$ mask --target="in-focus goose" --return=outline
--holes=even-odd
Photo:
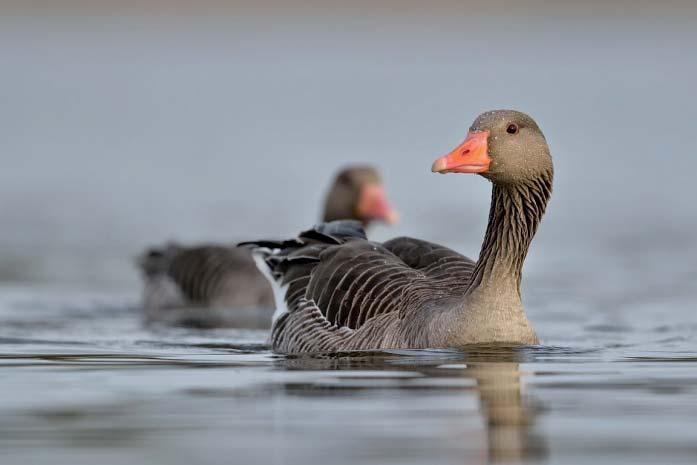
[[[238,248],[233,245],[210,244],[185,247],[171,242],[165,246],[148,250],[138,260],[145,284],[143,303],[148,321],[164,322],[177,325],[210,327],[225,326],[264,328],[270,327],[274,304],[273,292],[267,281],[257,268],[249,250]],[[375,168],[368,166],[349,166],[338,172],[326,197],[323,220],[355,219],[365,226],[374,221],[394,222],[397,218],[396,212],[390,207],[381,178]]]
[[[520,294],[521,270],[530,244],[544,212],[552,190],[553,164],[545,138],[532,118],[518,111],[498,110],[482,114],[474,122],[465,141],[449,154],[434,161],[432,171],[440,173],[478,173],[493,183],[489,221],[478,261],[473,261],[446,247],[416,239],[401,237],[381,244],[368,241],[358,223],[343,221],[322,224],[292,240],[276,243],[268,241],[249,244],[263,260],[259,260],[274,284],[281,289],[271,337],[273,349],[281,353],[300,353],[397,348],[454,348],[474,344],[536,344],[538,339],[524,312]]]

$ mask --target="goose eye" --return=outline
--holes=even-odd
[[[512,123],[510,124],[509,124],[507,128],[507,132],[510,134],[516,134],[518,131],[518,127],[516,124]]]

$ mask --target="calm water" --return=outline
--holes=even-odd
[[[208,331],[142,327],[138,312],[118,296],[15,288],[4,288],[1,309],[0,435],[4,463],[281,463],[485,463],[489,460],[538,463],[694,463],[697,452],[697,319],[689,305],[678,307],[670,318],[635,318],[613,305],[595,307],[594,315],[580,303],[570,305],[567,293],[534,293],[534,320],[545,341],[545,346],[513,350],[484,348],[465,353],[449,351],[395,351],[307,359],[273,356],[263,345],[264,333],[232,330]]]
[[[503,462],[554,463],[696,463],[697,455],[697,215],[694,208],[697,141],[695,137],[697,16],[693,8],[652,10],[595,7],[593,11],[520,9],[505,18],[501,10],[475,12],[453,6],[424,10],[254,12],[162,17],[155,15],[1,15],[0,188],[0,445],[3,464],[266,463],[434,464]],[[533,114],[547,135],[556,165],[555,196],[526,264],[523,299],[544,346],[512,350],[485,348],[469,351],[402,351],[287,359],[268,352],[263,332],[232,330],[205,331],[142,326],[133,258],[146,244],[173,238],[190,241],[289,235],[313,222],[330,173],[344,162],[369,161],[382,168],[392,199],[405,219],[397,228],[376,227],[370,234],[378,239],[404,234],[433,239],[475,256],[487,217],[488,185],[477,177],[431,176],[429,163],[461,140],[470,122],[481,110],[510,106]]]

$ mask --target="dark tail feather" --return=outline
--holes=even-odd
[[[335,244],[340,244],[352,239],[367,239],[367,237],[361,223],[354,220],[339,220],[330,222],[317,224],[312,229],[302,232],[299,236],[300,241],[302,239],[324,243]]]
[[[237,244],[238,247],[278,249],[290,249],[302,247],[313,243],[338,244],[345,242],[352,239],[367,239],[367,237],[361,223],[353,220],[339,220],[326,223],[320,223],[316,225],[311,229],[301,232],[297,238],[286,240],[262,240],[241,242]]]
[[[275,280],[281,279],[290,264],[294,265],[319,261],[319,253],[329,245],[337,245],[355,239],[368,239],[360,222],[351,220],[339,220],[330,222],[317,224],[311,229],[301,232],[297,238],[282,241],[266,240],[240,242],[237,247],[245,247],[253,249],[254,254],[262,258]]]

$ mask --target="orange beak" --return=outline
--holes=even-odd
[[[448,173],[482,173],[488,171],[491,161],[488,155],[488,141],[489,131],[479,131],[475,132],[469,132],[467,137],[464,142],[448,154],[435,160],[432,166],[432,171],[443,174]]]
[[[358,217],[364,220],[380,220],[392,224],[396,223],[399,219],[399,214],[392,208],[387,200],[386,192],[383,186],[379,184],[365,184],[361,190],[357,207],[357,213]]]

